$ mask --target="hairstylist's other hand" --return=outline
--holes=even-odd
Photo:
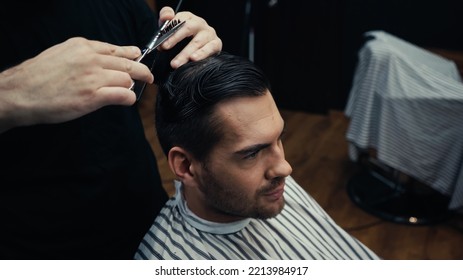
[[[160,12],[159,18],[160,22],[160,26],[167,20],[177,19],[181,21],[186,21],[183,27],[181,28],[161,45],[161,49],[169,49],[185,38],[192,37],[192,38],[188,45],[171,61],[171,65],[173,68],[177,68],[190,60],[195,61],[205,58],[222,50],[222,41],[217,35],[214,28],[208,25],[204,19],[195,15],[190,12],[179,12],[175,15],[174,10],[170,7],[163,7]]]
[[[96,110],[106,105],[132,105],[136,100],[134,92],[129,89],[134,79],[153,83],[153,76],[148,68],[144,64],[132,61],[141,54],[137,47],[129,46],[118,46],[82,38],[73,38],[54,46],[44,51],[37,56],[5,71],[0,74],[0,133],[13,127],[30,125],[42,123],[56,123],[63,122],[77,118]]]

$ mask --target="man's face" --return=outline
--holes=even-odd
[[[212,213],[213,220],[217,221],[217,217],[221,217],[218,222],[239,219],[243,217],[264,218],[269,218],[279,214],[284,205],[284,185],[285,177],[291,174],[292,168],[285,159],[281,138],[284,127],[284,122],[271,95],[269,93],[258,97],[244,97],[234,98],[218,105],[215,112],[215,116],[222,120],[221,130],[224,135],[223,139],[213,148],[206,163],[197,164],[199,168],[198,188],[205,206],[203,213]]]

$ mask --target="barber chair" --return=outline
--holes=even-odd
[[[349,143],[349,157],[360,165],[360,172],[352,177],[347,184],[347,191],[352,201],[361,208],[371,214],[392,222],[413,225],[421,225],[437,223],[447,219],[454,212],[463,210],[463,85],[456,64],[452,61],[411,44],[383,31],[366,32],[365,37],[369,39],[359,52],[359,59],[345,114],[351,119],[346,136]]]

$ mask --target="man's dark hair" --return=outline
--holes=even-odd
[[[214,116],[214,109],[216,104],[222,101],[237,97],[254,96],[264,95],[270,88],[270,84],[263,72],[257,65],[245,58],[222,52],[215,55],[199,61],[186,63],[172,72],[164,83],[159,86],[155,113],[156,127],[159,140],[165,154],[174,146],[180,146],[191,153],[199,160],[205,160],[213,147],[220,141],[223,134],[221,130],[221,121]]]

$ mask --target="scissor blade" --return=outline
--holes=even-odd
[[[185,21],[181,22],[178,20],[174,20],[169,22],[169,21],[165,22],[159,31],[142,52],[142,54],[135,60],[140,62],[145,56],[149,54],[165,41],[173,35],[178,29],[182,27]],[[146,83],[137,81],[134,81],[129,89],[134,91],[138,101],[145,87]],[[155,63],[153,61],[151,64]]]

